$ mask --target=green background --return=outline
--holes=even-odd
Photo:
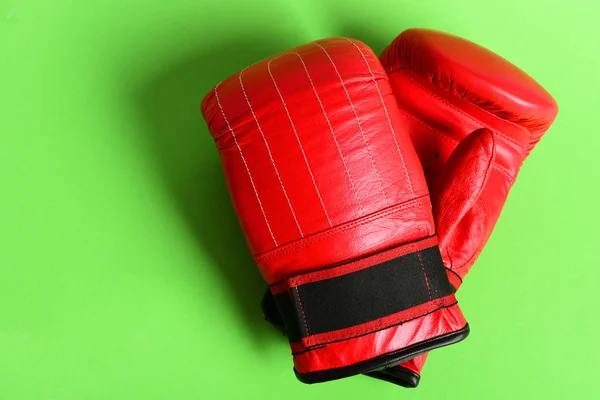
[[[537,399],[600,398],[598,330],[599,309],[598,200],[600,134],[596,120],[600,103],[600,7],[596,0],[412,1],[358,0],[147,1],[0,0],[0,400],[164,399],[327,399],[331,398],[482,399]],[[467,341],[431,354],[420,388],[411,391],[360,376],[312,387],[295,381],[286,340],[263,323],[258,305],[264,285],[247,250],[228,198],[216,151],[199,112],[200,100],[217,82],[253,62],[290,47],[322,37],[343,35],[361,39],[379,52],[399,32],[410,27],[431,27],[467,37],[501,54],[531,74],[554,95],[560,106],[559,118],[525,164],[495,232],[458,297],[473,329]]]

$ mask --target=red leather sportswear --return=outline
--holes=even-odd
[[[443,33],[424,29],[412,29],[402,33],[386,48],[380,58],[387,73],[400,110],[401,118],[419,155],[429,185],[442,257],[452,283],[457,289],[485,245],[499,216],[509,191],[525,158],[556,118],[557,106],[553,98],[529,76],[501,57],[467,40]],[[421,370],[427,355],[423,354],[399,366],[369,373],[370,375],[409,387],[418,385]],[[282,322],[272,304],[272,300],[267,295],[263,301],[265,317],[281,329]]]
[[[508,61],[483,47],[461,38],[441,32],[423,29],[410,29],[399,35],[383,52],[380,59],[387,72],[405,124],[425,170],[430,189],[441,252],[450,280],[457,289],[487,242],[497,221],[510,189],[524,160],[556,118],[558,107],[551,95],[533,79]],[[419,375],[426,358],[426,354],[401,365]],[[406,371],[396,371],[403,377]],[[393,369],[385,372],[394,373]]]
[[[426,180],[396,104],[385,70],[370,49],[360,42],[341,37],[309,43],[254,64],[219,84],[202,102],[202,112],[219,151],[231,199],[251,251],[285,321],[298,378],[307,383],[326,381],[394,365],[431,349],[460,340],[468,334],[468,327],[458,307],[438,249]]]

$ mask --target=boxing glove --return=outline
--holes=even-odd
[[[441,32],[423,29],[411,29],[402,33],[384,50],[380,58],[387,72],[405,124],[424,168],[430,186],[435,219],[444,262],[453,285],[458,289],[489,238],[523,162],[556,118],[558,107],[551,95],[533,79],[508,61],[490,51],[467,40]],[[405,367],[418,374],[424,363],[424,359],[405,363]]]
[[[262,275],[267,282],[288,333],[296,376],[304,383],[321,382],[379,369],[407,360],[426,351],[461,340],[468,334],[468,326],[458,306],[438,248],[427,185],[420,163],[403,124],[386,74],[376,56],[362,43],[342,37],[314,42],[285,52],[250,66],[219,84],[202,101],[202,113],[218,148],[230,196],[248,245]]]
[[[400,114],[423,165],[429,185],[442,256],[451,282],[457,289],[488,240],[523,161],[555,119],[558,110],[556,102],[540,85],[522,71],[501,57],[467,40],[443,33],[424,29],[412,29],[402,33],[385,49],[380,58],[387,73],[400,110]],[[369,373],[370,375],[408,387],[414,387],[419,383],[421,369],[426,359],[426,353],[397,367]],[[268,304],[273,301],[266,296],[263,302],[265,317],[276,324],[282,324],[280,318]]]

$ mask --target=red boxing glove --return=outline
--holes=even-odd
[[[442,256],[451,281],[457,289],[487,241],[498,218],[509,191],[523,161],[556,117],[557,105],[550,95],[529,76],[499,56],[469,41],[444,33],[421,29],[412,29],[400,34],[380,57],[389,75],[391,85],[401,110],[401,116],[425,170],[430,190]],[[417,387],[426,353],[399,366],[369,373],[370,375],[408,387]],[[283,322],[273,306],[273,300],[267,295],[262,302],[265,318],[279,329],[283,329]]]
[[[218,147],[231,198],[251,251],[270,289],[288,331],[297,378],[306,383],[320,382],[375,370],[402,362],[426,351],[461,340],[468,334],[468,326],[457,304],[438,249],[427,185],[417,156],[402,122],[385,72],[376,56],[362,43],[342,38],[314,42],[285,52],[253,65],[219,84],[202,102],[202,112]]]
[[[467,40],[440,32],[422,29],[411,29],[402,33],[385,49],[380,58],[387,72],[405,124],[425,170],[430,189],[441,252],[450,280],[457,289],[484,247],[497,221],[510,189],[524,160],[553,122],[558,112],[557,104],[548,92],[520,69],[494,53]],[[401,379],[410,374],[405,370],[393,368],[375,374],[387,380]],[[400,366],[415,373],[417,383],[426,354]]]

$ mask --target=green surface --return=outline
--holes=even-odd
[[[160,1],[0,0],[0,400],[303,399],[446,399],[567,399],[600,398],[598,330],[599,326],[598,183],[600,71],[600,4],[595,0],[422,1],[346,0]],[[200,100],[217,82],[253,62],[284,49],[322,37],[345,35],[363,40],[379,52],[398,32],[413,26],[436,28],[467,37],[498,52],[530,73],[554,95],[561,109],[557,121],[526,163],[493,236],[458,297],[473,330],[466,342],[432,353],[419,389],[407,390],[361,376],[326,384],[307,386],[294,380],[287,342],[264,323],[257,306],[264,286],[247,250],[228,199],[216,151],[199,112]]]

